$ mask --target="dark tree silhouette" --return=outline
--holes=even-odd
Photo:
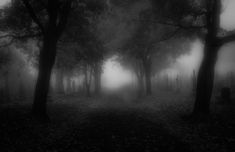
[[[138,87],[137,89],[138,97],[142,97],[145,90],[144,85],[145,87],[144,78],[144,71],[142,66],[143,66],[140,60],[134,56],[131,56],[128,52],[130,51],[126,52],[125,50],[125,53],[121,52],[121,53],[117,59],[120,64],[127,69],[131,71],[135,75],[137,79],[137,83]]]
[[[10,6],[6,7],[6,12],[5,19],[7,24],[8,22],[10,26],[5,26],[6,31],[10,34],[7,35],[11,40],[18,39],[29,38],[35,36],[37,37],[40,36],[39,40],[43,43],[40,49],[39,61],[39,65],[38,69],[39,71],[35,91],[33,107],[33,115],[42,120],[46,120],[48,119],[46,107],[50,81],[51,72],[55,61],[57,49],[57,44],[66,26],[70,10],[71,10],[72,0],[61,1],[57,0],[49,1],[43,1],[13,0]],[[14,17],[15,14],[19,18]]]
[[[57,93],[65,93],[63,81],[66,76],[68,82],[70,82],[67,85],[71,84],[71,77],[75,74],[74,71],[79,67],[77,67],[81,60],[81,55],[77,53],[81,48],[80,46],[75,43],[71,42],[70,43],[60,42],[58,46],[58,50],[55,67],[55,71],[54,73],[56,77],[56,83]],[[70,88],[72,88],[72,86],[67,86]],[[72,92],[72,89],[71,90]]]
[[[9,71],[8,67],[13,59],[12,58],[11,53],[8,48],[1,48],[0,51],[0,70],[1,76],[2,76],[4,80],[4,84],[0,90],[0,97],[2,102],[6,102],[6,103],[10,101],[9,86]]]
[[[37,117],[44,120],[48,119],[46,108],[48,91],[49,89],[50,78],[52,70],[53,64],[54,66],[56,56],[57,46],[58,41],[64,30],[66,25],[72,1],[70,0],[66,1],[62,3],[58,0],[52,1],[48,1],[48,3],[46,8],[48,15],[48,19],[44,26],[35,13],[35,12],[31,4],[26,0],[22,0],[30,15],[33,20],[37,25],[40,29],[43,36],[42,41],[42,47],[40,51],[39,64],[39,71],[36,86],[34,98],[33,110],[33,114]]]
[[[157,16],[159,17],[153,21],[158,23],[177,27],[186,31],[198,31],[198,35],[204,42],[204,56],[198,73],[197,80],[196,98],[193,113],[196,116],[204,116],[209,114],[210,110],[210,102],[212,94],[214,79],[214,70],[217,59],[218,52],[223,44],[231,42],[235,40],[235,35],[230,32],[221,30],[220,23],[220,16],[222,9],[222,0],[189,0],[179,1],[175,0],[163,1],[159,1],[152,1],[154,5],[157,14],[161,13],[161,17]],[[169,9],[171,11],[165,11]]]
[[[78,62],[82,62],[79,64],[82,65],[83,71],[85,78],[85,83],[87,95],[91,96],[90,95],[90,83],[91,79],[89,79],[94,77],[95,93],[99,95],[101,88],[101,82],[102,66],[104,58],[105,50],[103,42],[100,39],[99,27],[98,26],[102,16],[106,9],[107,8],[105,0],[97,0],[93,1],[89,0],[83,3],[86,4],[86,8],[79,8],[74,9],[72,13],[77,15],[72,15],[69,20],[68,29],[65,34],[66,35],[62,38],[66,40],[64,41],[69,41],[75,44],[80,46],[76,53],[79,58],[77,58]]]
[[[141,12],[140,11],[139,17],[136,21],[137,26],[134,32],[129,40],[127,40],[126,45],[125,43],[123,47],[124,51],[124,54],[127,54],[136,60],[138,65],[140,62],[139,70],[136,71],[139,79],[139,84],[143,83],[141,82],[144,77],[145,80],[145,87],[146,95],[151,95],[152,93],[152,83],[153,69],[152,65],[154,61],[154,55],[156,58],[156,54],[158,54],[161,50],[157,47],[163,42],[172,39],[177,33],[178,29],[174,27],[173,28],[170,26],[158,24],[157,22],[153,22],[155,15],[154,16],[154,11],[152,9],[148,9]],[[141,73],[137,71],[142,70]]]
[[[210,110],[210,102],[212,94],[214,79],[214,70],[217,59],[218,52],[222,46],[226,43],[227,43],[231,42],[235,40],[235,36],[234,34],[230,34],[226,36],[220,36],[221,29],[220,28],[220,16],[222,9],[222,1],[220,0],[207,0],[206,3],[206,25],[207,33],[205,37],[205,47],[203,60],[201,64],[200,69],[198,73],[198,77],[196,95],[196,99],[194,109],[194,114],[199,115],[205,115],[209,114]]]

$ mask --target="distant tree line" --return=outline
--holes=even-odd
[[[79,68],[84,77],[84,85],[88,96],[90,95],[91,81],[94,79],[95,90],[96,94],[100,94],[102,66],[104,61],[108,54],[103,41],[100,37],[103,31],[99,29],[99,21],[108,16],[110,11],[110,4],[119,7],[127,7],[139,0],[130,1],[100,0],[17,0],[13,0],[1,10],[1,39],[2,47],[18,42],[33,40],[37,42],[39,49],[39,55],[37,59],[38,76],[34,93],[34,99],[32,111],[35,117],[42,120],[48,120],[47,109],[47,99],[50,86],[50,79],[53,73],[53,67],[55,67],[58,88],[62,88],[64,73],[68,78],[72,70]],[[162,66],[155,67],[156,63],[165,63],[165,56],[169,55],[176,56],[178,51],[185,51],[191,46],[184,40],[199,38],[205,45],[203,53],[204,55],[197,77],[192,77],[196,87],[195,102],[193,116],[201,118],[208,115],[210,111],[210,103],[212,94],[215,72],[214,70],[220,48],[224,45],[235,40],[235,33],[221,29],[220,24],[220,17],[222,10],[222,0],[149,0],[151,6],[147,9],[140,12],[137,18],[132,21],[136,25],[131,35],[116,53],[121,54],[122,58],[121,61],[125,64],[129,64],[138,79],[140,94],[145,89],[146,95],[151,95],[152,91],[151,85],[152,77]],[[7,56],[3,56],[0,62],[2,68],[7,62]],[[173,43],[180,39],[180,43]]]

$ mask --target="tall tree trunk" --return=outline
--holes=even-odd
[[[210,111],[210,102],[213,90],[214,78],[214,70],[217,58],[217,56],[219,48],[218,46],[214,46],[210,42],[206,44],[204,54],[203,60],[198,73],[197,85],[196,92],[196,99],[193,113],[196,115],[208,115]]]
[[[222,43],[220,43],[219,39],[217,36],[218,30],[220,26],[220,17],[221,9],[222,3],[221,5],[221,0],[210,0],[208,1],[207,2],[207,13],[206,17],[207,25],[206,24],[207,30],[207,34],[205,40],[204,55],[198,74],[197,82],[196,95],[195,103],[193,112],[194,116],[203,118],[210,113],[210,101],[212,96],[214,80],[214,70],[217,58],[217,55]]]
[[[197,79],[196,72],[197,71],[193,70],[192,81],[192,89],[193,95],[195,95],[197,83]]]
[[[50,80],[53,66],[55,62],[56,52],[57,39],[54,35],[53,33],[49,32],[44,36],[42,50],[40,51],[39,64],[39,70],[34,97],[33,109],[33,113],[35,117],[44,121],[44,120],[48,120],[49,118],[47,114],[47,98],[50,84]]]
[[[72,80],[70,74],[68,74],[66,78],[67,88],[66,90],[66,94],[69,94],[73,92],[72,89]]]
[[[34,95],[34,100],[32,112],[33,112],[34,116],[38,117],[38,119],[46,120],[48,119],[46,107],[47,102],[47,98],[50,84],[50,79],[52,71],[52,68],[55,62],[56,53],[57,49],[57,43],[65,28],[68,21],[68,17],[71,9],[72,4],[72,0],[61,1],[59,0],[52,0],[48,1],[45,12],[46,14],[44,18],[44,22],[41,22],[40,18],[38,18],[36,12],[35,14],[34,9],[31,4],[28,0],[21,0],[27,10],[29,15],[34,22],[40,30],[43,37],[42,42],[43,40],[43,45],[40,51],[39,60],[38,76],[36,84],[36,87]]]
[[[75,93],[77,91],[76,86],[75,80],[72,80],[71,84],[72,82],[72,92]]]
[[[140,75],[137,75],[138,83],[138,93],[139,97],[143,96],[144,88],[144,76],[142,74],[138,74]]]
[[[22,74],[19,74],[19,87],[18,96],[20,101],[25,99],[26,97],[26,93],[25,90],[26,92],[23,82]]]
[[[91,90],[92,80],[93,74],[93,70],[90,66],[89,73],[88,72],[89,76],[88,79],[89,77],[88,84],[88,88],[87,86],[88,90],[88,94],[87,94],[89,98],[91,95]]]
[[[3,101],[7,103],[11,102],[10,92],[9,85],[9,71],[7,71],[4,75],[5,82],[4,91],[5,101]]]
[[[63,71],[62,69],[58,69],[56,75],[56,87],[57,93],[62,94],[64,94],[64,87],[63,80],[64,76]]]
[[[84,78],[85,83],[84,81],[85,86],[86,96],[89,97],[90,97],[91,93],[90,92],[90,80],[89,69],[88,65],[85,65],[84,71],[84,75],[85,79]]]
[[[94,74],[95,88],[95,94],[98,95],[100,94],[101,90],[101,66],[98,62],[97,64],[96,62],[94,70]]]
[[[145,78],[146,90],[146,95],[152,95],[152,91],[151,80],[151,62],[149,60],[145,60],[144,63],[143,67],[144,67],[145,74]]]

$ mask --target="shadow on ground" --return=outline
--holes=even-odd
[[[141,114],[140,111],[129,111],[107,110],[97,111],[90,113],[87,122],[73,130],[70,135],[61,140],[54,143],[49,149],[53,151],[65,151],[94,152],[102,152],[106,151],[111,152],[171,152],[175,151],[184,152],[189,152],[190,150],[188,146],[180,141],[175,137],[169,134],[160,124],[151,122],[145,118],[144,114]]]

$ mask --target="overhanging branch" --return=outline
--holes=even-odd
[[[60,11],[61,11],[60,13],[59,22],[56,28],[58,35],[59,36],[61,35],[68,21],[68,17],[69,15],[72,3],[72,0],[67,0],[64,5],[64,7],[63,5]]]
[[[174,37],[175,37],[175,36],[180,30],[180,28],[177,28],[176,30],[167,36],[163,38],[162,39],[157,41],[156,43],[160,43],[161,42],[166,41]]]
[[[43,25],[37,16],[33,9],[28,0],[21,0],[27,9],[29,14],[34,22],[36,23],[42,32],[43,34],[44,32],[44,26]]]
[[[235,41],[235,33],[232,34],[221,38],[218,38],[220,43],[223,45],[223,44],[228,43],[234,41]]]
[[[169,26],[176,27],[184,29],[199,29],[206,28],[206,25],[184,25],[180,23],[176,23],[164,21],[158,20],[141,19],[137,19],[134,21],[136,21],[151,22],[156,24],[160,24]]]

